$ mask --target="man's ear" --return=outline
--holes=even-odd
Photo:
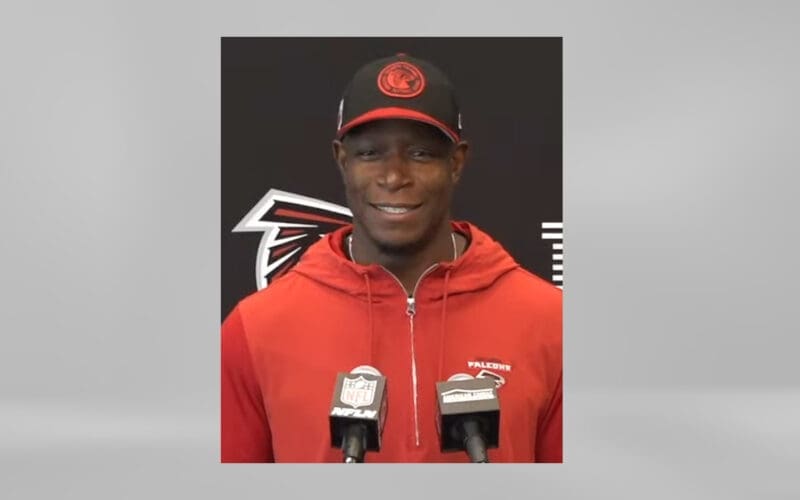
[[[339,169],[342,176],[344,176],[344,172],[346,155],[345,149],[343,144],[341,140],[336,139],[332,141],[332,151],[334,159]]]
[[[455,145],[451,159],[452,163],[451,178],[454,184],[459,182],[468,157],[469,145],[466,141],[461,141]]]

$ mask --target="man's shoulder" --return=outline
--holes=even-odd
[[[518,267],[506,273],[506,279],[502,280],[502,284],[506,286],[518,287],[520,290],[540,296],[550,298],[554,300],[560,300],[562,296],[562,290],[545,279],[522,267]]]
[[[292,303],[298,303],[298,296],[303,294],[306,291],[308,284],[302,275],[292,272],[288,272],[264,288],[256,291],[246,296],[240,300],[236,307],[243,313],[260,310],[271,309],[278,307],[284,307]]]
[[[498,286],[505,288],[503,295],[513,296],[513,303],[524,310],[534,314],[559,314],[562,309],[562,290],[548,281],[523,268],[519,267],[507,273],[498,283]]]
[[[530,332],[535,332],[531,339],[537,343],[550,345],[555,348],[561,345],[562,333],[563,311],[562,290],[548,281],[523,268],[517,268],[509,273],[502,285],[509,287],[501,294],[506,298],[503,310],[507,317],[512,318]]]

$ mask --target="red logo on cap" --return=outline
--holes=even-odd
[[[385,94],[392,97],[405,98],[412,98],[418,95],[424,90],[425,84],[425,79],[420,69],[413,65],[407,62],[395,62],[385,67],[378,75],[378,88]]]

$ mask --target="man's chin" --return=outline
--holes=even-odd
[[[368,226],[363,228],[376,248],[385,255],[402,257],[415,254],[424,249],[429,243],[435,234],[435,230],[433,226],[424,227],[412,226],[402,227],[381,227],[381,225],[376,225],[371,227]]]
[[[406,256],[417,252],[424,247],[424,239],[416,235],[406,234],[385,234],[374,236],[373,241],[380,252],[389,255]]]
[[[387,240],[379,240],[376,242],[379,250],[384,254],[402,256],[410,255],[422,248],[421,241],[415,240]]]

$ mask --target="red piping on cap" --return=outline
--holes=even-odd
[[[460,141],[460,136],[446,125],[440,121],[424,113],[406,108],[392,107],[373,109],[372,110],[357,117],[342,126],[337,133],[337,138],[340,138],[350,130],[356,126],[372,121],[388,119],[407,119],[422,122],[436,127],[448,136],[454,142]]]

